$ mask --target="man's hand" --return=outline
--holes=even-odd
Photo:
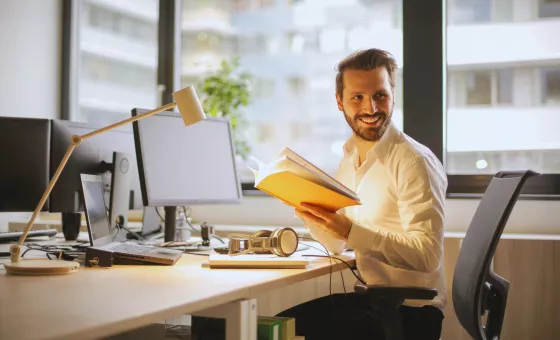
[[[315,224],[320,228],[335,238],[342,240],[347,241],[352,225],[352,221],[347,217],[345,215],[331,212],[319,206],[306,203],[301,203],[304,210],[300,209],[296,209],[296,213],[300,218],[309,220]]]

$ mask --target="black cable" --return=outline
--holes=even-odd
[[[124,220],[117,218],[116,223],[116,228],[114,229],[118,229],[117,234],[117,236],[120,230],[124,230],[139,240],[143,242],[144,238],[135,232],[132,231],[123,225],[122,222]]]
[[[165,223],[165,219],[164,218],[159,211],[157,207],[154,207],[154,208],[156,212],[160,218],[161,222]]]
[[[117,227],[126,231],[135,237],[139,240],[141,241],[145,240],[144,238],[135,232],[134,232],[130,230],[126,227],[125,227],[119,223],[117,223]]]
[[[201,230],[197,230],[189,221],[190,213],[188,214],[186,213],[189,208],[186,206],[182,206],[185,214],[185,219],[191,230],[195,232],[201,232]]]
[[[213,235],[212,238],[214,238],[221,242],[222,244],[226,244],[226,242],[220,237],[216,235]]]
[[[40,251],[45,252],[48,259],[53,260],[50,256],[56,256],[56,259],[64,259],[76,257],[81,254],[86,253],[82,251],[71,251],[67,249],[62,248],[58,248],[57,246],[48,245],[44,246],[39,245],[38,247],[26,245],[27,249],[20,255],[22,259],[28,252],[33,250],[36,251]]]
[[[329,258],[330,267],[329,268],[329,296],[332,296],[332,268],[333,264],[331,259]],[[299,239],[311,241],[319,243],[324,249],[324,253],[328,256],[327,257],[329,256],[328,250],[322,243],[310,238],[304,237],[298,237]],[[341,275],[342,281],[344,281],[342,276]],[[343,282],[343,286],[344,288],[344,284]]]
[[[335,256],[317,255],[303,255],[301,256],[308,257],[329,257],[333,259],[337,260],[343,263],[350,269],[352,273],[358,280],[364,284],[366,284],[364,280],[357,275],[354,271],[354,269],[349,263],[342,259]]]
[[[347,292],[345,287],[345,283],[344,278],[342,272],[343,271],[339,271],[341,276],[342,286],[343,284],[343,290],[346,295]],[[330,255],[326,252],[312,245],[303,243],[301,243],[315,249],[323,252],[329,255],[324,257],[330,257]],[[317,243],[321,244],[326,250],[326,247],[319,242]],[[308,255],[303,255],[304,257]],[[332,269],[331,271],[331,276],[332,274]],[[332,263],[331,261],[331,265],[332,267]]]

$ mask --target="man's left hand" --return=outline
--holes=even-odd
[[[320,228],[335,238],[346,241],[352,226],[352,221],[344,215],[329,211],[319,206],[306,203],[301,203],[304,210],[300,209],[296,209],[296,214],[302,218],[306,218],[316,224]]]

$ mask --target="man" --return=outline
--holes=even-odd
[[[337,255],[347,247],[354,249],[359,273],[366,283],[387,286],[417,286],[437,289],[439,295],[432,301],[407,300],[400,309],[405,339],[439,339],[443,317],[442,311],[445,305],[445,287],[443,271],[443,237],[444,203],[447,181],[443,166],[430,150],[398,130],[392,122],[395,94],[396,62],[390,53],[376,49],[355,52],[339,63],[336,81],[336,98],[338,107],[354,133],[344,146],[344,157],[340,163],[337,178],[344,184],[358,193],[363,204],[332,213],[318,206],[306,205],[304,210],[296,210],[296,215],[302,219],[313,237]],[[368,301],[352,292],[347,294],[337,294],[314,300],[285,311],[279,315],[296,317],[297,334],[306,336],[306,340],[321,339],[383,339],[382,325],[378,317],[369,313]]]

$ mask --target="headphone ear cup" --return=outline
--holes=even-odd
[[[278,247],[273,249],[273,253],[281,257],[287,257],[293,254],[297,250],[298,244],[298,240],[297,233],[291,228],[281,228],[275,230],[271,235],[271,237],[278,237]]]
[[[280,257],[285,257],[285,256],[282,251],[280,242],[280,238],[278,236],[282,228],[281,228],[274,230],[270,236],[271,237],[278,237],[278,242],[279,242],[278,246],[271,249],[272,253]]]
[[[259,230],[252,234],[252,237],[270,237],[272,233],[270,230]],[[258,254],[270,254],[273,252],[266,250],[262,250],[264,251],[256,251],[253,253]]]

